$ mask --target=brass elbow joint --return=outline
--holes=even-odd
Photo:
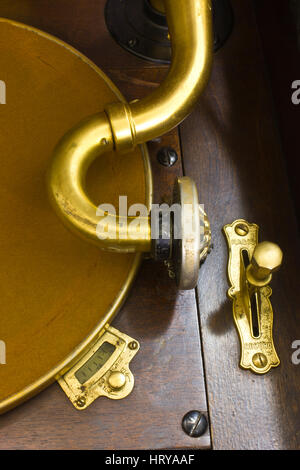
[[[211,0],[163,0],[171,38],[173,59],[168,75],[160,87],[147,97],[129,104],[120,102],[114,103],[106,107],[105,111],[86,120],[68,133],[56,147],[48,174],[48,185],[51,202],[57,213],[66,226],[88,241],[96,244],[101,248],[123,252],[151,252],[151,225],[149,217],[144,218],[138,235],[130,232],[130,218],[122,221],[120,217],[106,214],[107,221],[117,227],[116,236],[102,239],[97,232],[99,221],[99,214],[96,207],[87,196],[84,187],[84,182],[87,169],[94,159],[105,152],[115,149],[119,151],[128,151],[136,146],[168,132],[179,124],[191,111],[208,81],[211,69],[213,46]]]
[[[59,217],[66,226],[82,238],[102,248],[112,251],[133,252],[137,251],[144,252],[151,252],[151,241],[150,222],[148,218],[141,221],[139,234],[130,232],[132,225],[129,217],[122,221],[122,217],[110,214],[99,214],[99,210],[88,197],[84,187],[86,172],[92,161],[105,152],[113,150],[114,144],[109,121],[104,112],[100,113],[89,118],[67,133],[56,147],[52,161],[48,171],[48,187],[51,203]],[[101,217],[105,217],[108,233],[114,232],[114,236],[105,237],[99,231]]]

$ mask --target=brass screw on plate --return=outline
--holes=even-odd
[[[131,350],[134,350],[138,348],[138,343],[135,341],[133,341],[128,344],[130,345],[128,345]]]
[[[81,408],[85,406],[86,402],[86,401],[85,397],[82,396],[81,398],[80,396],[76,402],[77,406]]]
[[[267,357],[262,353],[255,353],[252,359],[253,364],[258,368],[264,368],[267,364]]]
[[[248,234],[249,233],[249,229],[246,224],[240,223],[235,227],[235,232],[240,236],[244,236]]]

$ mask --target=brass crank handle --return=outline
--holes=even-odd
[[[97,209],[85,192],[84,185],[87,170],[93,160],[105,152],[113,150],[120,152],[130,151],[137,145],[148,141],[168,132],[179,124],[191,111],[208,81],[211,69],[213,45],[212,20],[212,9],[211,0],[164,0],[164,4],[172,46],[172,63],[167,77],[160,87],[149,96],[131,103],[117,102],[106,107],[105,111],[89,118],[67,133],[56,147],[48,173],[48,184],[50,199],[54,209],[65,225],[81,237],[103,249],[121,252],[151,252],[152,248],[151,226],[149,216],[144,219],[139,234],[130,231],[130,220],[125,220],[113,215],[106,216],[109,231],[110,222],[116,229],[116,238],[101,238],[97,232],[101,218],[97,213]],[[190,186],[190,199],[195,202],[193,185]],[[195,240],[194,255],[199,252],[199,242]],[[196,240],[197,229],[194,238]],[[196,225],[200,225],[200,220]]]
[[[251,260],[251,262],[247,268],[246,272],[246,276],[248,283],[254,287],[263,287],[267,285],[271,282],[272,278],[272,274],[277,271],[280,267],[282,263],[283,255],[282,251],[278,245],[271,242],[265,241],[256,245]]]
[[[270,298],[273,291],[269,285],[272,278],[272,274],[278,270],[282,264],[283,252],[277,244],[267,241],[258,243],[258,225],[250,223],[243,219],[238,219],[231,224],[225,225],[223,229],[226,236],[229,251],[228,266],[228,276],[230,283],[228,294],[233,302],[233,317],[240,339],[241,349],[240,366],[244,369],[248,369],[257,374],[265,374],[272,368],[277,367],[280,363],[273,340],[273,310]]]

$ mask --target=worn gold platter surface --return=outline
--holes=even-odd
[[[61,41],[33,28],[0,18],[0,79],[6,83],[6,104],[0,105],[0,279],[1,300],[0,311],[0,340],[6,343],[6,364],[0,366],[0,411],[4,411],[37,392],[52,381],[88,346],[117,311],[125,297],[139,266],[140,256],[104,252],[69,233],[60,222],[48,202],[45,178],[48,163],[55,144],[67,131],[85,117],[102,110],[106,104],[123,98],[109,79],[85,57]],[[150,204],[151,190],[148,155],[144,145],[122,158],[112,153],[103,156],[92,165],[87,176],[87,188],[95,203],[110,203],[118,207],[118,195],[128,195],[128,205],[136,202]]]

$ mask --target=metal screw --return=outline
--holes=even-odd
[[[134,48],[138,43],[138,39],[136,38],[132,38],[128,40],[127,44],[130,48]]]
[[[109,143],[107,139],[106,138],[102,138],[100,143],[101,143],[102,146],[107,146]]]
[[[81,398],[80,396],[76,402],[77,406],[81,408],[85,406],[86,402],[86,401],[85,397],[82,396]]]
[[[175,271],[174,263],[170,260],[165,260],[164,263],[167,268],[169,278],[171,279],[175,279],[176,275],[174,269]]]
[[[252,359],[253,364],[258,368],[264,368],[267,364],[268,361],[266,356],[262,353],[255,353]]]
[[[208,422],[206,416],[202,413],[201,412],[196,410],[192,410],[187,413],[183,418],[182,423],[182,427],[185,433],[191,437],[197,438],[203,435],[206,431],[208,426]]]
[[[157,137],[155,138],[150,140],[150,142],[156,143],[160,143],[162,140],[162,138],[161,137]]]
[[[249,229],[245,224],[241,223],[239,224],[235,227],[235,232],[240,236],[244,236],[248,234],[249,230]]]
[[[128,344],[130,345],[128,345],[131,350],[134,350],[138,348],[138,343],[135,341],[133,341]]]
[[[163,147],[158,151],[157,156],[157,158],[160,164],[167,167],[171,167],[172,166],[177,162],[178,158],[177,152],[172,148],[170,147]]]

